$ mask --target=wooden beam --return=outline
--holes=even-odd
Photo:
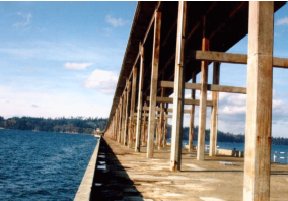
[[[247,64],[247,55],[243,54],[227,53],[212,51],[196,51],[194,57],[194,59],[204,61],[215,62],[228,63],[243,64]],[[280,68],[288,68],[288,59],[286,58],[273,57],[273,67]]]
[[[142,42],[143,46],[144,46],[148,37],[150,31],[151,31],[153,24],[155,21],[155,16],[154,18],[155,14],[159,8],[161,4],[161,1],[159,1],[157,6],[156,6],[154,14],[149,23],[147,30],[145,34]]]
[[[142,107],[142,101],[143,91],[144,73],[144,49],[143,45],[140,44],[139,46],[140,58],[140,64],[139,77],[138,94],[138,101],[137,112],[136,129],[135,149],[136,152],[140,152],[140,145],[141,129],[141,125]]]
[[[129,140],[128,135],[129,127],[128,129],[129,123],[129,115],[130,99],[131,83],[132,82],[127,79],[126,83],[127,87],[126,93],[125,97],[126,95],[125,106],[125,114],[124,131],[124,140],[123,144],[126,145],[128,145],[127,141],[128,142]]]
[[[221,92],[238,93],[246,94],[246,88],[242,87],[228,86],[224,85],[212,84],[207,84],[207,90],[212,91]],[[201,88],[201,84],[199,83],[187,83],[189,82],[185,83],[185,89],[191,89],[200,90]],[[173,86],[173,81],[161,81],[160,84],[161,87],[166,88],[172,88]]]
[[[208,72],[208,64],[206,61],[202,61],[201,64],[201,88],[200,97],[199,118],[198,137],[197,156],[197,160],[204,160],[205,148],[205,135],[206,125],[207,105],[207,92]],[[205,51],[209,50],[209,41],[205,36],[206,17],[204,15],[203,20],[203,33],[202,46],[202,50]]]
[[[185,38],[186,26],[187,2],[183,1],[179,1],[178,4],[177,32],[176,44],[175,61],[174,79],[173,102],[172,124],[171,133],[171,143],[170,166],[170,170],[175,172],[176,171],[180,171],[181,167],[182,144],[183,126],[183,115],[185,94],[184,77],[184,56]]]
[[[152,158],[153,156],[154,147],[154,143],[155,125],[156,127],[155,120],[155,114],[156,102],[157,92],[158,72],[159,61],[160,51],[160,37],[161,29],[161,12],[159,11],[155,11],[154,30],[153,47],[152,56],[151,77],[150,93],[149,108],[148,129],[147,153],[147,158]]]
[[[132,88],[131,95],[130,112],[130,117],[133,116],[132,115],[135,111],[136,92],[137,82],[137,69],[135,65],[132,70],[133,74],[132,79]],[[133,119],[134,118],[130,118],[129,129],[128,140],[128,147],[130,147],[131,149],[133,142],[133,137],[135,133],[134,134],[135,123]]]
[[[156,98],[156,102],[162,103],[166,103],[173,104],[173,98],[169,97],[163,97],[157,96]],[[186,98],[184,101],[184,105],[195,105],[199,106],[200,104],[200,100],[198,99],[190,99]],[[211,107],[213,106],[213,102],[210,100],[211,101],[207,101],[207,106]],[[149,100],[150,99],[149,95],[146,99],[147,100]],[[172,111],[173,113],[173,110]]]
[[[217,136],[218,118],[218,92],[214,91],[212,93],[212,100],[213,104],[211,116],[211,120],[210,135],[210,143],[209,156],[215,156],[217,151]],[[220,74],[220,62],[219,64],[218,62],[213,64],[213,84],[219,84]]]
[[[245,140],[244,174],[243,191],[243,200],[248,201],[270,201],[270,176],[271,166],[270,162],[271,158],[271,150],[272,108],[273,73],[272,62],[273,57],[274,9],[274,2],[260,2],[249,1],[248,42],[248,56],[247,79],[246,117]]]
[[[192,105],[190,112],[189,110],[190,116],[189,129],[189,133],[188,148],[189,152],[192,152],[193,148],[194,131],[195,112],[195,105]],[[196,93],[195,89],[192,89],[191,92],[191,99],[195,99],[196,97]],[[196,83],[196,74],[194,73],[193,72],[192,81],[193,84]]]

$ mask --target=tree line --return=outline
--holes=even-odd
[[[29,130],[36,131],[60,132],[73,133],[83,133],[92,134],[98,127],[100,130],[104,130],[108,121],[108,118],[82,118],[84,117],[58,118],[53,119],[51,118],[45,118],[23,117],[14,117],[6,119],[0,116],[0,127],[7,129]],[[245,139],[243,134],[233,134],[228,132],[226,133],[218,130],[217,135],[217,141],[222,142],[227,142],[244,143]],[[288,138],[280,137],[272,137],[272,144],[283,145],[288,145]],[[184,140],[188,140],[189,136],[189,127],[184,127],[183,138]],[[194,129],[194,140],[197,140],[198,136],[198,125]],[[205,133],[205,140],[209,142],[210,131],[208,128]],[[167,139],[171,137],[171,125],[168,125]]]
[[[105,127],[107,122],[107,118],[82,118],[84,117],[58,118],[53,119],[51,118],[45,118],[23,117],[14,117],[6,119],[0,116],[0,127],[7,129],[27,130],[38,131],[58,132],[75,133],[84,133],[91,134],[98,128],[102,131]]]

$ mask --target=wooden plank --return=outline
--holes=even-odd
[[[160,11],[155,11],[154,30],[153,47],[152,56],[151,77],[150,93],[149,108],[148,129],[147,153],[147,158],[152,158],[153,156],[154,147],[154,143],[155,125],[156,127],[155,120],[155,115],[156,109],[155,111],[156,105],[157,90],[158,74],[159,59],[160,51],[160,43],[161,13]]]
[[[211,116],[210,138],[210,143],[209,156],[215,156],[217,151],[217,137],[218,119],[217,115],[218,113],[218,92],[214,91],[212,93],[212,100],[213,104]],[[213,67],[213,84],[219,84],[220,74],[220,63],[216,62],[214,62]]]
[[[214,84],[208,84],[207,86],[207,90],[209,90],[213,92],[222,92],[237,93],[246,94],[246,88],[242,87],[229,86]]]
[[[229,63],[242,64],[246,64],[247,62],[247,55],[242,54],[228,53],[219,52],[213,51],[196,51],[195,54],[195,59],[197,60],[213,62]]]
[[[187,2],[179,1],[178,4],[177,35],[176,42],[175,63],[174,78],[173,103],[172,125],[171,132],[171,143],[170,166],[170,170],[175,172],[176,171],[180,171],[181,167],[182,144],[183,126],[183,115],[185,94],[184,77],[183,73],[184,63],[184,54],[185,40],[186,24],[186,20]]]
[[[163,97],[157,96],[156,98],[156,102],[162,103],[166,103],[173,104],[173,98],[169,97]],[[200,100],[198,99],[190,99],[186,98],[184,101],[184,104],[187,105],[195,105],[200,106]],[[211,107],[213,106],[213,102],[210,100],[207,101],[207,106]],[[150,99],[150,96],[149,96],[145,99],[148,100]],[[173,108],[172,111],[173,113]]]
[[[242,87],[229,86],[225,85],[213,84],[207,84],[207,90],[211,91],[224,92],[235,93],[239,93],[246,94],[246,88]],[[201,84],[199,83],[185,83],[185,89],[189,89],[200,90],[201,88]],[[173,86],[173,81],[161,81],[160,84],[161,87],[166,88],[172,88]]]
[[[139,47],[140,57],[140,66],[139,77],[138,94],[138,101],[137,112],[136,129],[135,149],[136,152],[140,152],[140,145],[141,129],[141,125],[142,107],[142,101],[143,91],[144,73],[144,48],[140,43]]]
[[[273,51],[274,13],[274,2],[254,2],[249,2],[248,41],[248,57],[247,80],[246,116],[245,141],[244,173],[243,192],[243,200],[248,201],[270,201],[270,176],[271,166],[270,161],[271,155],[271,140],[272,118],[273,74],[272,62],[273,56]]]
[[[247,55],[245,54],[225,53],[223,52],[209,51],[195,51],[194,59],[199,60],[213,62],[230,63],[241,64],[247,64]],[[280,68],[288,68],[288,59],[286,58],[273,57],[273,67]]]
[[[131,83],[132,82],[127,79],[127,85],[126,83],[127,87],[126,93],[125,96],[126,94],[125,109],[125,114],[124,131],[124,140],[123,144],[126,145],[128,145],[128,143],[127,143],[129,139],[128,137],[128,133],[129,129],[128,130],[129,122],[129,115],[130,99]]]

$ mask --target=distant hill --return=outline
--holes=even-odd
[[[5,119],[0,116],[0,127],[8,129],[28,130],[41,131],[56,132],[79,133],[86,133],[91,134],[97,127],[102,131],[105,127],[107,122],[107,118],[84,118],[80,117],[74,118],[59,118],[53,119],[49,118],[47,119],[43,118],[25,117],[16,117]]]

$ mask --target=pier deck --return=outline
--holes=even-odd
[[[93,200],[142,200],[167,200],[218,201],[233,201],[242,200],[243,178],[243,158],[229,157],[213,157],[205,156],[206,161],[200,161],[196,160],[196,152],[191,154],[184,151],[181,172],[169,172],[169,150],[155,151],[153,159],[147,159],[145,152],[135,153],[134,151],[106,137],[103,142],[102,151],[106,151],[106,160],[108,172],[100,174],[95,173],[95,182],[97,182],[97,177],[102,184],[101,188],[94,186],[94,195],[96,195]],[[288,195],[287,187],[288,183],[288,174],[287,165],[276,164],[272,164],[271,181],[271,201],[280,201],[287,199]],[[143,151],[147,149],[143,148]]]

